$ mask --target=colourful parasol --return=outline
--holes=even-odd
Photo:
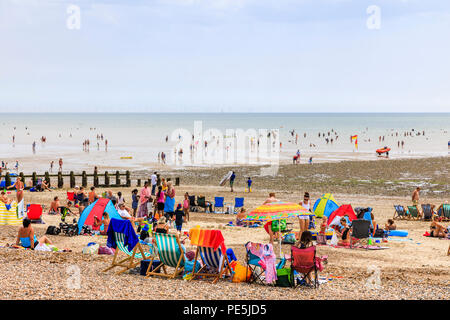
[[[301,216],[308,216],[313,214],[300,205],[295,203],[283,202],[273,202],[266,204],[262,205],[257,208],[249,213],[242,221],[254,221],[267,222],[275,220],[279,220]]]

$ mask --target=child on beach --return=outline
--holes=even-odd
[[[156,195],[155,202],[157,211],[157,215],[156,219],[160,219],[164,214],[165,192],[164,194],[164,192],[162,186],[158,186],[158,191]]]
[[[325,234],[327,226],[327,217],[325,216],[322,217],[322,222],[320,228],[320,234]]]
[[[119,191],[117,194],[118,196],[118,205],[123,204],[125,204],[125,200],[123,196],[122,197],[122,192]]]
[[[396,226],[393,219],[388,219],[386,224],[385,225],[385,230],[389,231],[390,230],[396,230]]]
[[[252,191],[251,187],[252,183],[251,177],[249,177],[247,181],[248,187],[248,192],[251,193]]]
[[[133,216],[136,217],[137,210],[138,206],[139,200],[138,190],[137,189],[133,189],[135,190],[132,190],[132,202]],[[149,216],[151,213],[152,212],[149,212]]]
[[[183,221],[186,222],[186,219],[184,211],[182,209],[182,205],[179,203],[174,213],[175,217],[175,226],[178,233],[180,236],[182,229]]]
[[[342,217],[340,221],[340,222],[342,226],[339,230],[339,228],[336,228],[336,232],[341,238],[341,239],[338,243],[339,246],[346,246],[350,245],[350,236],[349,232],[351,228],[347,225],[347,221],[345,217]]]
[[[188,220],[189,222],[189,212],[190,206],[189,195],[187,191],[184,196],[183,206],[183,210],[185,214],[187,222]]]

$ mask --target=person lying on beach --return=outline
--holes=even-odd
[[[8,198],[5,192],[3,191],[1,191],[0,197],[0,201],[1,201],[6,204],[8,205],[11,204],[12,200]]]
[[[386,224],[385,225],[384,231],[385,230],[389,231],[392,230],[396,230],[396,225],[393,219],[388,219]]]
[[[94,218],[94,223],[93,225],[94,227],[99,229],[101,235],[107,235],[107,232],[110,221],[109,215],[106,211],[102,214],[102,218],[101,222],[95,215]],[[103,224],[103,230],[100,230],[100,228]]]
[[[41,187],[42,191],[43,191],[47,190],[52,191],[49,187],[49,184],[48,183],[44,178],[41,183]]]
[[[58,196],[55,196],[53,201],[51,202],[50,207],[48,214],[50,214],[52,215],[60,213],[60,202]]]
[[[430,237],[447,237],[447,228],[443,225],[438,222],[440,217],[434,216],[430,226]]]
[[[347,225],[347,221],[344,216],[343,218],[341,218],[340,222],[342,226],[338,226],[335,230],[337,234],[341,239],[338,243],[339,246],[345,246],[350,245],[350,236],[351,236],[349,232],[352,229]]]
[[[20,245],[25,248],[31,248],[33,251],[37,245],[42,244],[50,244],[51,246],[52,242],[45,236],[40,237],[38,240],[31,225],[31,220],[27,218],[26,217],[23,221],[23,226],[19,228],[16,244],[18,246]]]

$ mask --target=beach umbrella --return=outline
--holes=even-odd
[[[272,202],[260,206],[255,209],[248,214],[242,221],[267,222],[284,219],[293,218],[306,215],[306,216],[310,216],[311,212],[300,205],[295,203],[281,202]],[[280,258],[281,256],[281,239],[280,241]]]
[[[323,217],[324,215],[328,218],[333,212],[339,208],[339,206],[331,193],[327,193],[323,195],[314,203],[313,210],[314,214],[318,217]]]

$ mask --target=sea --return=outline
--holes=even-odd
[[[258,134],[271,132],[278,137],[280,144],[279,156],[280,162],[292,163],[294,154],[300,153],[300,163],[312,162],[360,160],[377,160],[381,158],[375,150],[386,147],[390,148],[388,159],[448,156],[450,145],[450,113],[80,113],[3,113],[0,122],[0,161],[7,162],[8,169],[15,168],[15,162],[19,162],[18,171],[29,172],[43,172],[49,170],[51,161],[55,161],[53,171],[57,170],[59,157],[63,159],[63,171],[73,171],[88,170],[93,167],[138,170],[150,170],[159,163],[158,154],[165,153],[167,165],[176,163],[172,162],[177,157],[175,149],[179,143],[179,131],[189,137],[194,134],[194,126],[204,133],[214,128],[213,140],[222,134],[226,137],[239,128],[248,132],[255,130]],[[196,135],[194,144],[204,144],[204,140]],[[188,165],[210,166],[215,164],[197,162]],[[89,149],[85,148],[82,143],[89,139]],[[187,162],[177,164],[182,168],[187,167]],[[211,139],[209,146],[215,144]],[[45,136],[45,142],[40,141]]]

